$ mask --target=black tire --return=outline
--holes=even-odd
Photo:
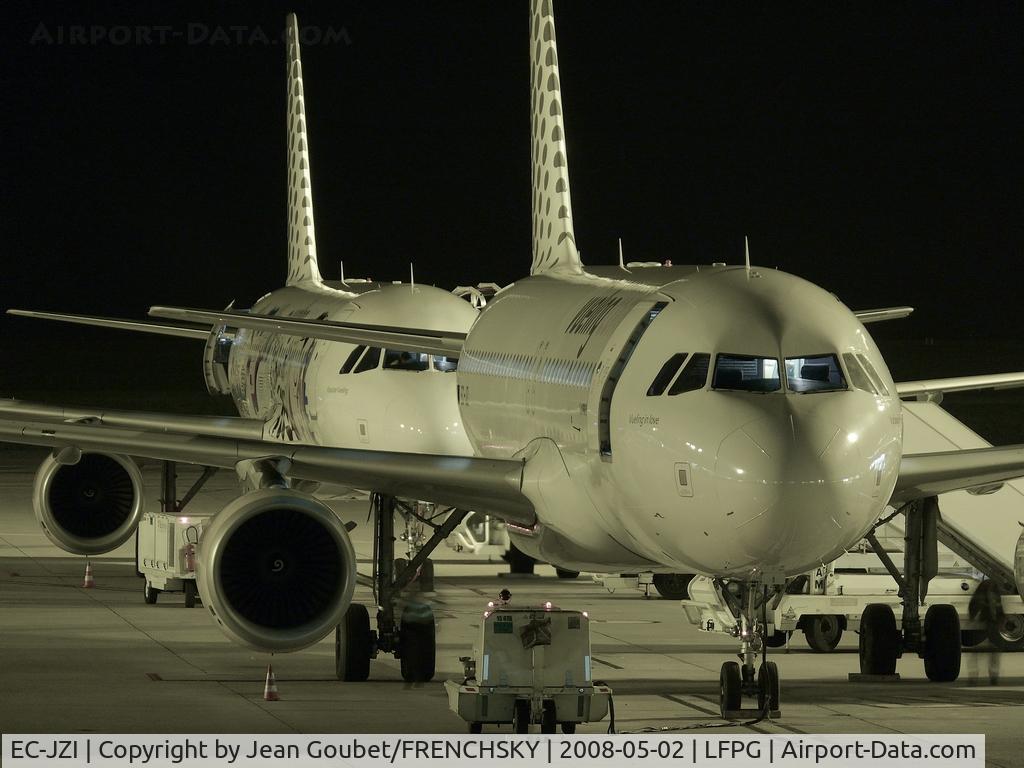
[[[576,579],[580,574],[580,572],[561,568],[555,566],[556,575],[560,579],[568,579],[566,580]]]
[[[962,647],[969,648],[975,647],[981,644],[987,639],[988,635],[986,630],[961,630],[961,643]]]
[[[1001,614],[999,620],[992,625],[988,632],[988,638],[997,649],[1010,652],[1024,650],[1024,615],[1018,614]]]
[[[531,708],[529,700],[518,699],[514,702],[513,717],[513,731],[518,734],[528,734],[531,714]]]
[[[184,604],[186,608],[194,608],[196,604],[197,594],[197,586],[195,581],[191,579],[186,579],[184,582]]]
[[[435,672],[436,643],[434,614],[430,606],[423,604],[409,604],[403,610],[400,629],[399,650],[402,678],[408,682],[428,682],[433,679]]]
[[[160,590],[153,587],[147,582],[144,583],[144,602],[149,605],[156,604]]]
[[[694,574],[653,574],[653,584],[658,593],[665,599],[678,600],[689,599],[688,588]]]
[[[576,733],[577,723],[573,721],[562,722],[560,727],[563,734],[572,735]]]
[[[508,552],[502,557],[509,564],[509,571],[511,574],[526,575],[534,573],[534,568],[535,560],[518,549],[514,545],[510,545]]]
[[[859,644],[860,670],[862,674],[881,675],[895,675],[896,663],[901,651],[902,639],[896,627],[895,616],[891,607],[885,604],[869,604],[864,610],[861,618]]]
[[[720,709],[722,717],[726,718],[728,712],[739,710],[741,705],[741,678],[739,664],[733,660],[722,664],[720,675]]]
[[[368,609],[363,605],[354,603],[349,606],[340,625],[336,628],[335,643],[336,678],[348,682],[360,682],[368,680],[372,653],[372,639]]]
[[[765,645],[770,648],[779,648],[785,646],[789,639],[792,633],[791,631],[784,631],[776,630],[771,635],[767,635],[764,639]]]
[[[557,728],[556,711],[556,706],[554,701],[550,700],[545,700],[542,705],[543,707],[541,722],[541,734],[551,734],[555,733]]]
[[[954,606],[946,604],[931,605],[926,612],[924,623],[924,640],[923,655],[926,675],[932,682],[952,682],[958,678],[961,665],[961,634],[959,617]]]
[[[758,698],[759,708],[763,711],[774,711],[779,709],[780,693],[780,680],[777,666],[775,662],[767,661],[760,666],[758,673]]]
[[[469,722],[468,725],[468,732],[471,734],[478,734],[482,733],[483,723],[479,722]]]
[[[821,653],[833,651],[838,645],[843,633],[840,617],[833,615],[820,615],[805,617],[803,631],[808,645],[813,651]]]

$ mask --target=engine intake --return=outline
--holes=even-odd
[[[296,651],[318,642],[339,624],[352,599],[356,581],[356,556],[346,528],[330,508],[309,496],[290,489],[269,488],[246,494],[229,504],[207,524],[198,547],[197,582],[201,597],[223,630],[232,640],[258,650],[277,652]]]
[[[100,453],[82,453],[77,463],[66,463],[54,455],[48,456],[37,471],[34,486],[33,505],[36,517],[48,538],[59,547],[73,554],[92,555],[109,552],[124,543],[136,530],[143,509],[143,486],[141,474],[136,464],[128,456]]]

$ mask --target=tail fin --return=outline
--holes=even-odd
[[[533,201],[533,257],[531,274],[550,272],[580,274],[582,268],[574,237],[558,65],[552,0],[531,0],[531,70]]]
[[[323,285],[318,267],[312,201],[310,164],[306,130],[306,121],[297,19],[295,14],[288,14],[286,19],[288,127],[287,131],[289,172],[288,183],[288,264],[287,285]]]

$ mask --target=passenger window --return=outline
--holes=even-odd
[[[459,358],[452,356],[443,356],[435,355],[433,358],[433,366],[435,370],[442,372],[451,372],[457,370]]]
[[[764,393],[781,390],[781,379],[778,360],[774,358],[755,356],[728,354],[717,354],[716,365],[713,381],[713,388]]]
[[[844,353],[843,357],[852,386],[857,389],[868,392],[875,395],[879,394],[867,373],[855,355],[851,353]]]
[[[354,348],[340,369],[338,374],[349,374],[359,358],[366,349],[365,345],[359,345]]]
[[[796,393],[809,393],[844,390],[848,388],[836,354],[821,355],[786,358],[786,369],[787,383],[790,390]]]
[[[687,353],[676,353],[669,358],[663,365],[647,391],[647,396],[660,396],[671,381],[687,356]]]
[[[710,362],[710,355],[705,353],[699,353],[691,356],[683,370],[669,389],[668,394],[672,396],[691,391],[703,389],[706,383]]]
[[[429,356],[425,353],[415,353],[407,351],[385,350],[383,367],[388,370],[417,371],[427,370],[429,366]]]
[[[352,372],[356,374],[375,369],[378,367],[380,361],[381,349],[376,347],[370,347]]]
[[[889,391],[868,358],[862,354],[858,354],[857,357],[864,367],[867,373],[878,390],[883,396],[889,396]]]

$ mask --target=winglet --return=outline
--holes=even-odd
[[[293,12],[286,17],[287,74],[287,133],[289,169],[288,186],[288,262],[287,285],[312,284],[321,287],[322,281],[317,260],[311,186],[310,162],[306,129],[306,113],[304,100],[297,17]]]
[[[749,278],[751,266],[750,260],[749,241],[748,236],[744,236],[745,252],[745,266],[747,275]]]
[[[574,236],[556,42],[552,0],[531,0],[530,30],[531,62],[531,93],[532,115],[531,145],[533,204],[533,254],[531,274],[550,272],[581,274],[582,267]]]

